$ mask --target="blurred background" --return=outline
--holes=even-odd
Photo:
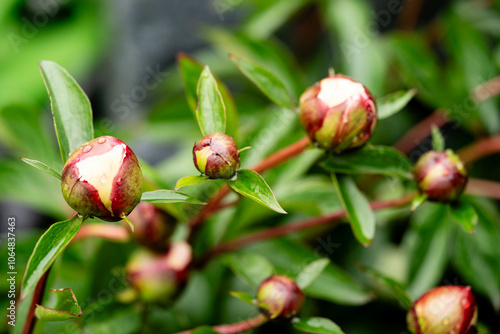
[[[500,68],[500,0],[281,0],[166,0],[1,0],[0,8],[0,231],[5,234],[7,217],[16,217],[18,237],[18,267],[24,267],[38,237],[51,223],[67,218],[71,211],[62,198],[58,182],[22,163],[17,157],[36,159],[58,168],[62,166],[50,112],[49,99],[37,65],[42,60],[56,61],[71,73],[90,98],[94,113],[96,135],[113,135],[127,142],[146,165],[154,167],[163,184],[171,189],[179,177],[197,174],[190,158],[192,143],[201,136],[184,96],[182,80],[176,67],[176,58],[181,51],[205,64],[226,84],[233,95],[239,114],[239,128],[234,134],[240,148],[250,144],[255,148],[244,158],[246,166],[303,135],[296,119],[270,103],[231,63],[226,54],[232,53],[255,60],[273,71],[297,97],[307,87],[327,75],[330,67],[363,83],[377,98],[400,89],[418,88],[418,94],[405,111],[379,124],[373,142],[392,146],[414,125],[440,109],[442,115],[436,118],[443,129],[448,147],[457,149],[477,139],[500,132],[499,100],[500,80],[495,81]],[[152,310],[152,326],[141,330],[140,321],[129,326],[132,330],[106,331],[95,318],[92,333],[160,333],[165,320],[176,329],[202,324],[242,319],[247,313],[224,299],[213,312],[214,296],[205,298],[210,282],[228,277],[226,272],[212,268],[207,277],[196,276],[190,294],[172,311]],[[353,298],[343,307],[321,300],[310,309],[334,317],[347,333],[405,333],[404,312],[396,305]],[[386,256],[389,262],[404,259],[395,249],[403,242],[407,219],[395,214],[384,219],[397,222],[380,234],[381,249],[374,245],[372,255],[341,240],[351,238],[349,228],[336,230],[333,239],[343,246],[335,254],[337,263],[351,271],[353,258],[367,259]],[[481,310],[493,333],[499,333],[498,314],[500,307],[500,289],[489,287],[480,298]],[[90,298],[100,286],[91,275],[98,275],[99,260],[64,275],[61,282],[72,281],[80,274],[95,285],[90,287],[78,282],[75,288]],[[471,174],[499,182],[498,157],[489,157],[476,164]],[[443,283],[443,277],[454,283],[463,283],[464,274],[449,266],[446,259],[440,270],[443,274],[430,279],[426,284]],[[430,140],[425,140],[406,151],[413,162],[430,147]],[[122,248],[104,243],[91,256],[119,254]],[[80,266],[85,257],[83,248],[69,253],[68,266]],[[401,191],[405,186],[394,181],[372,192],[373,196],[386,190]],[[406,267],[391,265],[393,277],[404,280]],[[116,307],[116,324],[129,316],[126,309]],[[497,217],[498,202],[486,201],[491,217]],[[192,296],[199,296],[199,304],[190,304]],[[261,332],[274,330],[271,324]],[[64,330],[54,327],[53,334]],[[2,319],[0,329],[7,330]],[[360,314],[367,322],[359,322]],[[493,233],[498,236],[498,225]]]

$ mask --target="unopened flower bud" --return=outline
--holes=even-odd
[[[95,216],[108,221],[117,221],[131,212],[140,200],[142,192],[143,178],[141,168],[135,154],[125,143],[118,139],[110,136],[102,136],[84,144],[73,152],[66,162],[62,174],[62,193],[69,206],[83,216]]]
[[[183,290],[188,277],[189,270],[189,266],[192,260],[192,248],[185,242],[174,242],[170,247],[166,253],[162,254],[153,253],[145,250],[140,250],[132,256],[126,267],[126,271],[129,282],[138,292],[141,299],[146,302],[154,302],[162,304],[166,304],[172,302]]]
[[[281,275],[274,275],[262,282],[258,289],[257,296],[258,305],[262,313],[271,319],[289,319],[295,316],[300,310],[303,304],[305,298],[304,294],[294,281],[289,277]]]
[[[461,334],[472,334],[477,333],[477,310],[476,301],[470,287],[458,286],[442,286],[430,290],[418,299],[409,310],[407,317],[408,326],[410,331],[415,334],[446,334],[450,333]]]
[[[229,179],[233,177],[240,166],[240,157],[238,149],[232,137],[220,132],[216,132],[204,136],[193,148],[193,158],[196,168],[203,174],[212,179]]]
[[[303,127],[312,141],[325,150],[336,153],[362,146],[369,140],[375,128],[377,119],[377,111],[374,99],[366,87],[350,78],[342,75],[332,75],[318,82],[305,91],[300,98],[300,120]]]
[[[168,249],[169,239],[173,233],[177,222],[175,218],[165,211],[158,208],[153,204],[146,202],[140,202],[128,217],[134,226],[134,231],[130,232],[133,238],[140,244],[156,252],[164,252]]]
[[[463,191],[467,181],[467,173],[463,164],[457,155],[450,150],[445,152],[431,151],[423,155],[418,161],[415,167],[415,175],[418,186],[421,192],[426,195],[429,200],[441,202],[450,202],[458,199]]]

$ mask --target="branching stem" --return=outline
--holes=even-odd
[[[223,334],[234,334],[244,332],[255,328],[260,326],[268,320],[264,315],[260,314],[253,318],[236,323],[232,324],[227,324],[215,326],[212,328],[217,332]],[[189,334],[193,332],[193,330],[189,330],[185,331],[176,333],[177,334]]]

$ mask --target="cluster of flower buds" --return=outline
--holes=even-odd
[[[192,259],[192,248],[185,242],[173,242],[165,254],[160,254],[147,251],[143,249],[137,251],[130,259],[126,267],[127,277],[130,283],[137,291],[141,299],[146,302],[153,302],[163,304],[167,304],[173,301],[183,290],[188,279],[189,269]]]
[[[457,155],[450,150],[444,152],[440,151],[430,151],[421,156],[415,167],[415,175],[418,186],[421,192],[426,195],[429,200],[441,202],[451,202],[458,199],[463,191],[467,181],[467,173],[463,164]]]
[[[196,168],[203,174],[212,179],[229,179],[233,177],[240,166],[240,157],[238,149],[233,138],[223,133],[216,132],[204,136],[193,148],[193,158]]]
[[[367,142],[375,129],[377,118],[377,112],[374,99],[366,87],[350,78],[342,75],[331,75],[306,90],[300,98],[300,120],[303,127],[312,141],[320,147],[331,152],[338,153],[361,146]]]
[[[288,319],[292,318],[301,310],[305,297],[303,292],[291,278],[281,275],[275,275],[270,277],[261,283],[258,289],[257,296],[257,300],[259,308],[269,319]]]
[[[443,334],[447,333],[462,334],[473,334],[477,333],[477,310],[476,301],[470,287],[458,286],[442,286],[430,290],[418,299],[409,310],[407,317],[408,326],[410,331],[415,334]]]
[[[73,152],[66,162],[62,174],[62,193],[68,205],[80,214],[86,216],[95,216],[108,221],[117,221],[131,212],[141,199],[143,180],[141,167],[134,153],[125,143],[118,139],[110,136],[101,136],[84,144]]]
[[[134,232],[130,231],[132,238],[136,240],[141,245],[153,251],[161,253],[167,251],[169,244],[169,240],[173,233],[177,223],[177,220],[167,212],[148,202],[140,202],[128,217],[134,226]]]

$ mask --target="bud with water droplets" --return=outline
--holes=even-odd
[[[172,215],[150,203],[146,202],[140,202],[128,217],[134,226],[134,232],[130,231],[133,238],[140,244],[156,252],[165,252],[168,248],[170,242],[170,238],[173,233],[177,223],[177,220]]]
[[[216,132],[204,136],[193,148],[193,158],[196,168],[203,174],[212,179],[229,179],[233,177],[240,166],[240,157],[238,149],[232,137],[220,132]]]
[[[171,244],[166,253],[160,254],[147,251],[143,249],[136,252],[131,258],[126,267],[127,277],[130,283],[137,291],[142,300],[148,302],[155,302],[165,304],[173,301],[183,290],[189,274],[189,266],[192,260],[192,248],[185,242],[176,242]]]
[[[463,164],[457,155],[450,150],[445,151],[447,152],[433,151],[425,153],[417,162],[415,169],[415,175],[418,186],[421,192],[426,195],[429,200],[441,202],[450,202],[458,199],[463,191],[467,181],[467,173]]]
[[[336,153],[362,146],[369,140],[376,126],[377,116],[375,101],[366,87],[350,78],[342,75],[332,75],[317,83],[305,91],[300,98],[300,120],[304,129],[313,142],[323,149]]]
[[[470,287],[458,286],[442,286],[430,290],[418,299],[409,310],[407,317],[408,326],[410,331],[415,334],[446,334],[450,333],[459,334],[472,334],[477,333],[477,310],[476,301]]]
[[[280,275],[274,275],[262,282],[258,289],[257,296],[258,305],[262,313],[271,319],[289,319],[295,316],[300,310],[303,304],[305,297],[304,293],[292,279],[286,276]]]
[[[143,178],[141,168],[135,154],[125,143],[118,139],[110,136],[103,136],[87,142],[73,152],[66,162],[62,174],[62,193],[68,205],[83,216],[95,216],[108,221],[117,221],[131,212],[140,200],[142,192]]]

